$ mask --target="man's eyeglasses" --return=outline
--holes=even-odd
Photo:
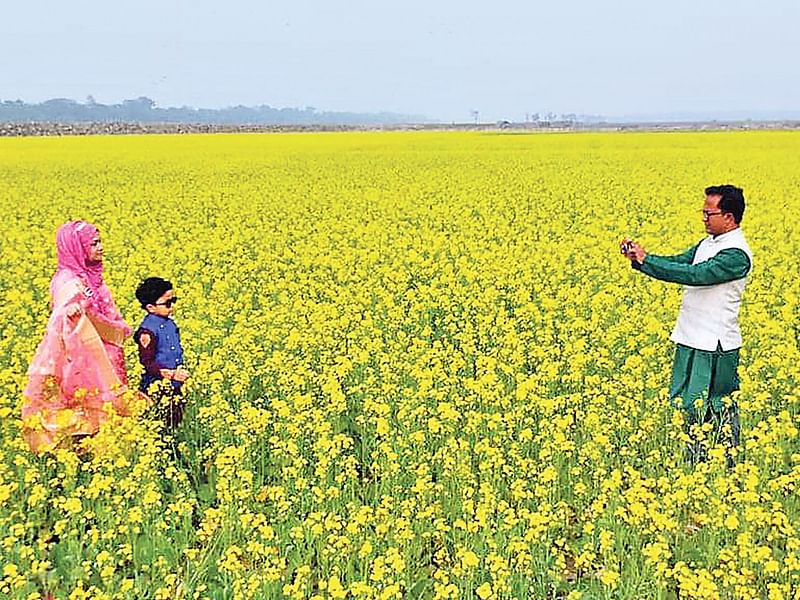
[[[712,211],[702,210],[702,214],[704,219],[708,219],[712,216],[726,214],[722,211]]]
[[[170,298],[163,302],[156,302],[155,305],[158,306],[164,306],[168,308],[169,308],[174,304],[177,302],[178,298],[177,296]]]

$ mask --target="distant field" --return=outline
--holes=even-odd
[[[198,123],[113,122],[0,122],[0,137],[156,134],[257,133],[402,131],[440,131],[524,133],[537,133],[559,131],[628,131],[753,131],[800,130],[800,121],[786,120],[779,121],[650,122],[633,123],[562,121],[543,121],[519,123],[504,121],[493,123],[440,123],[412,124],[352,125],[320,124],[316,125],[288,124],[277,125]]]
[[[203,598],[791,598],[800,595],[799,321],[800,317],[800,133],[761,132],[498,135],[476,132],[431,132],[0,138],[0,269],[0,596],[16,598]],[[143,316],[132,295],[139,279],[156,274],[174,281],[179,299],[177,316],[191,372],[190,413],[174,439],[161,439],[147,416],[113,423],[93,440],[88,456],[65,450],[41,459],[26,451],[18,418],[27,365],[44,331],[57,225],[75,217],[94,221],[104,235],[107,280],[128,322],[135,326]],[[618,253],[618,240],[629,233],[662,254],[683,250],[702,237],[702,189],[721,182],[743,186],[748,203],[743,225],[756,259],[741,314],[743,332],[741,409],[745,452],[732,472],[724,468],[721,448],[694,470],[683,461],[680,416],[665,401],[673,347],[668,339],[682,290],[636,275]],[[139,379],[134,347],[128,344],[131,381]]]

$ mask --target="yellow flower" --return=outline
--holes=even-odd
[[[493,597],[492,586],[488,582],[482,584],[475,590],[478,597],[482,600],[486,600]]]
[[[739,522],[737,516],[730,514],[725,517],[724,522],[724,526],[729,530],[736,530],[739,526]]]
[[[600,581],[607,587],[611,589],[616,589],[618,583],[620,579],[620,575],[617,571],[609,569],[604,569],[600,571],[599,577]]]
[[[387,419],[383,417],[376,417],[376,433],[383,436],[388,434],[390,430],[389,423]]]
[[[158,502],[160,498],[160,494],[153,487],[149,487],[144,494],[142,498],[142,502],[144,506],[150,506],[154,505]]]
[[[478,556],[473,552],[469,550],[465,550],[461,555],[461,563],[463,568],[467,569],[471,569],[479,565],[480,562]]]
[[[361,546],[358,552],[359,558],[363,559],[367,557],[372,553],[373,547],[369,540],[366,540]]]
[[[64,502],[63,507],[66,512],[73,514],[77,514],[82,512],[83,508],[82,503],[80,499],[75,497],[70,497]]]
[[[343,588],[339,579],[338,575],[333,575],[328,579],[327,586],[327,590],[330,597],[335,598],[345,598],[348,594],[347,590]]]

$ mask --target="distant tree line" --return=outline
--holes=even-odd
[[[0,122],[20,123],[25,122],[130,122],[175,123],[244,124],[284,125],[365,125],[427,123],[431,120],[418,115],[405,115],[387,112],[373,113],[338,112],[317,111],[314,107],[296,108],[276,108],[266,105],[253,107],[239,106],[221,109],[209,109],[186,107],[159,108],[152,99],[145,97],[126,100],[119,104],[107,105],[95,102],[90,95],[85,103],[63,98],[52,99],[36,104],[29,104],[20,100],[0,102]]]

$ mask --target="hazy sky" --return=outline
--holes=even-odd
[[[481,120],[523,119],[526,113],[546,111],[612,115],[663,113],[677,111],[800,111],[799,0],[610,0],[496,1],[436,0],[369,1],[141,0],[134,2],[5,0],[0,21],[0,99],[36,102],[57,96],[83,101],[90,94],[104,104],[147,95],[160,106],[224,107],[233,105],[314,106],[319,110],[388,111],[425,115],[444,120],[469,121],[471,109],[480,111]]]

